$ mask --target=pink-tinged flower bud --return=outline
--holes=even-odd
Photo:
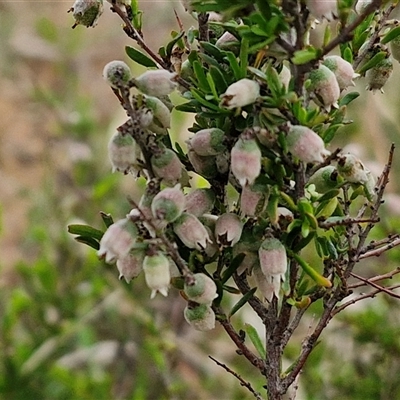
[[[135,79],[135,85],[141,92],[150,96],[155,96],[157,97],[170,94],[177,86],[177,82],[174,80],[178,74],[170,72],[166,70],[149,70],[144,73]]]
[[[204,129],[197,132],[190,140],[190,146],[198,155],[203,156],[214,156],[220,154],[226,150],[226,146],[224,144],[225,137],[225,133],[221,129],[215,128],[208,129]]]
[[[308,79],[309,79],[311,83],[308,89],[315,97],[314,99],[318,102],[329,112],[332,106],[337,108],[340,95],[340,90],[338,82],[334,73],[328,68],[324,65],[320,65],[317,69],[312,70],[308,75]]]
[[[256,282],[257,286],[261,293],[264,299],[268,302],[272,301],[274,295],[279,299],[279,294],[281,282],[281,278],[280,275],[276,275],[266,276],[262,271],[259,265],[256,265],[253,269],[253,275]]]
[[[215,195],[212,189],[206,188],[202,188],[200,189],[196,189],[186,195],[186,205],[185,209],[188,213],[192,214],[197,217],[203,216],[203,214],[211,212],[213,208],[215,200]]]
[[[204,253],[210,258],[214,257],[215,254],[219,251],[219,247],[216,243],[216,241],[213,233],[211,229],[206,225],[204,225],[207,232],[209,236],[210,240],[211,241],[208,241],[204,250]]]
[[[137,237],[138,233],[136,225],[130,219],[122,219],[111,225],[104,234],[100,242],[100,248],[97,253],[100,258],[105,256],[105,260],[107,263],[111,263],[117,259],[127,256]]]
[[[111,162],[113,172],[118,171],[122,172],[125,174],[132,172],[133,173],[135,172],[137,163],[137,158],[139,154],[139,150],[133,138],[129,135],[124,135],[118,131],[111,137],[108,146],[108,150],[109,158]]]
[[[205,249],[208,242],[211,242],[207,231],[203,224],[193,215],[188,213],[184,213],[174,222],[173,227],[175,233],[183,243],[187,247],[201,251]]]
[[[259,256],[260,266],[263,273],[266,277],[277,275],[281,276],[282,280],[285,280],[285,275],[287,268],[287,257],[286,250],[282,243],[278,239],[274,238],[267,238],[262,242],[258,252]]]
[[[306,5],[310,12],[316,19],[321,20],[324,18],[329,21],[333,20],[337,14],[337,0],[307,0]]]
[[[145,96],[145,102],[146,106],[152,111],[154,120],[153,120],[155,124],[162,128],[166,129],[171,127],[171,114],[169,109],[161,100],[156,97],[150,96]],[[150,131],[152,129],[150,125]]]
[[[187,155],[188,155],[189,160],[193,167],[196,173],[202,176],[207,179],[215,177],[218,173],[216,162],[216,158],[211,156],[208,157],[200,156],[189,146]]]
[[[339,174],[337,169],[333,166],[326,166],[316,171],[309,179],[308,184],[312,184],[315,186],[315,190],[319,193],[323,194],[330,190],[336,188],[340,184],[342,180]]]
[[[217,219],[214,232],[216,239],[217,243],[226,246],[234,246],[240,239],[242,232],[243,228],[243,224],[240,219],[239,216],[233,213],[224,213]]]
[[[323,162],[325,157],[331,154],[328,150],[325,149],[325,144],[320,136],[309,128],[304,126],[294,125],[290,127],[286,140],[289,152],[303,162],[308,163],[319,163]]]
[[[117,89],[121,86],[127,83],[131,78],[131,71],[129,67],[125,62],[116,60],[110,62],[106,64],[103,70],[103,77],[111,87]]]
[[[393,64],[390,58],[386,58],[378,63],[377,65],[370,69],[366,71],[367,86],[367,90],[375,91],[380,90],[383,94],[383,87],[391,75],[393,71]]]
[[[159,178],[164,179],[165,183],[173,185],[177,183],[180,179],[182,175],[182,170],[183,166],[175,152],[170,149],[166,148],[161,150],[160,154],[154,154],[151,158],[151,163],[153,170],[154,174]]]
[[[368,174],[369,170],[364,166],[360,159],[359,159],[354,155],[350,153],[341,155],[338,159],[338,163],[337,168],[340,174],[347,182],[365,184],[369,180]]]
[[[189,303],[187,307],[185,308],[184,313],[185,320],[195,329],[201,331],[207,331],[215,328],[215,315],[213,309],[209,305],[203,304]]]
[[[120,273],[119,278],[120,280],[124,278],[128,284],[133,278],[136,278],[141,272],[143,268],[143,263],[145,255],[144,250],[134,249],[129,252],[126,256],[117,259],[116,265],[119,272]]]
[[[236,37],[229,32],[224,32],[218,39],[214,45],[222,50],[233,51],[237,50],[240,46],[240,43]]]
[[[396,60],[400,62],[400,36],[397,36],[397,37],[390,41],[390,49],[392,57]]]
[[[258,184],[251,185],[247,185],[242,188],[240,199],[240,209],[243,214],[250,217],[254,217],[260,214],[264,209],[269,196],[269,188],[266,186]]]
[[[184,209],[185,205],[185,197],[181,189],[180,184],[178,184],[172,188],[167,188],[158,193],[154,198],[152,202],[151,207],[152,213],[155,218],[169,222],[176,220],[182,213]]]
[[[152,299],[155,297],[157,293],[161,293],[165,298],[168,294],[168,291],[170,283],[170,270],[169,261],[167,257],[159,252],[153,255],[149,255],[144,258],[143,265],[143,269],[145,276],[145,280],[147,285],[152,291],[150,298]]]
[[[88,27],[95,27],[97,24],[97,22],[103,11],[103,0],[76,0],[73,5],[68,11],[72,13],[76,23],[72,26],[73,30],[77,25],[82,25]]]
[[[198,273],[193,275],[194,281],[190,286],[185,281],[184,287],[184,291],[189,300],[193,301],[199,304],[205,304],[210,305],[217,296],[217,288],[215,282],[209,277],[203,273]]]
[[[350,86],[355,86],[353,80],[361,75],[354,72],[352,65],[341,57],[339,56],[334,55],[330,56],[324,57],[323,64],[333,72],[336,78],[339,85],[340,90],[343,90]]]
[[[231,154],[231,169],[232,173],[239,182],[242,187],[246,185],[251,185],[259,175],[261,170],[261,158],[262,156],[261,151],[255,139],[245,139],[239,138],[232,149]]]
[[[230,85],[222,96],[221,106],[230,109],[241,107],[254,103],[260,95],[260,86],[256,81],[244,78]]]

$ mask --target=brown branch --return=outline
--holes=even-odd
[[[213,357],[209,355],[208,357],[212,360],[219,366],[226,370],[229,373],[239,380],[241,386],[243,386],[247,388],[254,396],[257,400],[262,400],[262,398],[259,393],[256,392],[252,387],[250,383],[244,380],[241,376],[231,369],[226,365],[220,362]]]
[[[394,276],[400,273],[400,267],[397,267],[396,269],[389,272],[385,274],[376,276],[371,278],[368,278],[368,283],[364,281],[362,282],[356,283],[348,286],[349,289],[352,289],[364,286],[368,284],[370,282],[375,282],[387,279],[391,279]]]
[[[349,217],[341,218],[341,216],[339,220],[339,218],[333,221],[320,221],[318,224],[320,228],[328,229],[332,227],[339,226],[351,225],[370,222],[375,223],[379,222],[379,218],[353,218]]]
[[[221,308],[221,307],[213,305],[212,307],[215,313],[217,319],[223,327],[229,336],[236,345],[238,349],[237,354],[245,356],[248,361],[260,371],[262,375],[266,376],[267,368],[266,362],[260,358],[257,357],[245,344],[243,340],[240,336],[235,330],[229,321]]]
[[[383,253],[399,245],[400,245],[400,239],[397,239],[392,242],[385,245],[374,250],[368,251],[358,256],[358,260],[365,259],[363,258],[374,257],[372,256],[378,257]]]
[[[306,174],[306,176],[307,180],[320,169],[331,164],[332,161],[336,159],[338,155],[341,151],[343,149],[338,148],[328,156],[323,162],[316,165],[311,168]]]
[[[362,300],[375,297],[378,294],[383,292],[379,289],[370,292],[359,296],[349,301],[334,309],[331,314],[331,318],[332,318],[337,314],[342,311],[349,306],[354,304]],[[400,288],[400,284],[398,284],[386,288],[386,289],[391,290],[397,289]]]
[[[352,272],[350,275],[360,280],[366,284],[371,286],[379,290],[380,291],[385,293],[392,297],[399,299],[400,299],[400,295],[398,295],[394,293],[390,290],[371,281],[356,274]]]

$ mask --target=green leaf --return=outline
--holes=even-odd
[[[345,106],[349,104],[354,100],[360,96],[360,93],[356,92],[351,92],[347,94],[346,94],[343,98],[339,100],[339,106]]]
[[[330,280],[324,277],[315,270],[303,259],[300,256],[289,250],[288,251],[289,253],[296,261],[307,275],[308,275],[319,285],[328,288],[332,287],[332,284]]]
[[[256,329],[251,325],[246,323],[244,331],[245,329],[246,334],[250,339],[259,354],[262,359],[266,359],[266,349],[265,349],[262,341]]]
[[[103,232],[92,227],[87,225],[79,224],[70,224],[72,225],[68,225],[68,232],[72,234],[93,238],[100,241],[103,235]]]
[[[146,55],[140,51],[132,47],[126,45],[125,49],[126,53],[131,59],[139,64],[149,68],[156,67],[157,67],[157,64],[150,58]]]
[[[171,56],[174,45],[184,36],[185,32],[183,31],[178,34],[176,32],[172,32],[172,35],[175,35],[171,41],[167,44],[166,49],[166,53],[167,57],[169,57]]]
[[[199,61],[195,60],[192,65],[193,67],[194,73],[197,79],[199,89],[207,93],[211,92],[210,91],[210,88],[207,79],[204,68]]]
[[[204,99],[203,95],[201,92],[194,88],[193,89],[192,87],[191,92],[193,96],[199,103],[208,108],[215,111],[220,111],[221,109],[216,105]]]
[[[100,246],[99,242],[92,238],[93,237],[82,236],[78,236],[74,238],[77,242],[85,244],[95,249],[95,250],[99,250]]]
[[[397,26],[389,31],[381,40],[380,42],[383,44],[389,43],[391,41],[400,35],[400,26]]]
[[[220,69],[214,66],[210,66],[209,72],[211,75],[216,86],[217,90],[221,94],[225,92],[228,86],[228,83],[227,83],[223,74]]]
[[[368,70],[374,67],[388,56],[387,52],[383,51],[381,51],[376,54],[358,70],[357,73],[362,74],[363,74]]]
[[[241,79],[246,77],[247,68],[248,64],[248,58],[249,42],[247,39],[243,38],[242,37],[241,44],[239,58],[240,59],[241,75]]]
[[[104,223],[107,228],[113,224],[114,222],[112,217],[111,214],[100,211],[100,215]]]
[[[226,52],[226,57],[229,63],[234,75],[236,80],[240,80],[242,77],[242,72],[236,57],[233,52]]]
[[[257,287],[254,287],[241,298],[232,308],[228,316],[228,318],[230,318],[238,311],[248,302],[250,298],[252,298],[257,289]]]
[[[342,53],[342,55],[343,59],[351,64],[353,63],[353,54],[351,48],[348,46],[347,46]]]
[[[213,57],[214,57],[214,59],[221,62],[224,60],[225,54],[216,46],[208,42],[201,41],[200,44],[200,45],[205,51],[207,53]]]
[[[227,281],[239,267],[243,261],[245,257],[245,253],[241,253],[239,254],[233,258],[230,264],[227,269],[223,272],[221,279],[222,284],[226,283]]]
[[[299,50],[294,53],[294,55],[291,60],[294,64],[299,65],[307,63],[318,58],[318,54],[317,50],[313,47],[311,47],[303,50]]]

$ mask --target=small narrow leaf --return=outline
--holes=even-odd
[[[362,74],[363,74],[368,70],[374,67],[380,62],[386,58],[387,58],[387,52],[383,51],[381,51],[376,54],[357,71],[357,73]]]
[[[204,69],[204,68],[198,60],[195,60],[192,65],[193,67],[194,72],[198,82],[199,89],[207,93],[210,91],[209,85],[206,76]]]
[[[244,331],[245,330],[247,337],[249,337],[254,346],[262,359],[265,359],[266,355],[266,351],[263,344],[261,339],[256,329],[251,325],[246,323]]]
[[[99,240],[103,237],[103,232],[92,227],[87,225],[77,224],[70,224],[72,225],[68,225],[68,232],[72,234],[88,237],[95,238],[93,239]]]
[[[91,237],[83,236],[78,236],[74,238],[77,242],[85,244],[95,249],[95,250],[99,250],[100,249],[100,245],[98,241],[97,241]]]
[[[126,53],[131,59],[139,64],[149,68],[156,67],[157,67],[157,64],[150,58],[146,55],[140,51],[132,47],[126,45],[125,49]]]
[[[100,211],[100,215],[103,221],[107,228],[113,224],[114,222],[112,217],[111,214]]]
[[[245,253],[241,253],[232,259],[232,260],[229,266],[224,272],[221,277],[221,281],[224,285],[227,281],[239,267],[243,261],[245,257]]]
[[[253,289],[252,289],[243,296],[232,308],[229,314],[228,318],[230,318],[238,311],[248,302],[250,298],[252,298],[257,289],[255,286]]]
[[[304,64],[313,60],[317,58],[317,52],[315,48],[311,47],[309,49],[299,50],[295,52],[293,57],[292,58],[292,62],[297,65],[299,65]]]
[[[400,26],[397,26],[391,30],[381,39],[381,43],[384,44],[388,43],[400,35]]]
[[[240,80],[242,77],[242,72],[236,57],[233,52],[226,52],[226,56],[233,72],[236,80]]]

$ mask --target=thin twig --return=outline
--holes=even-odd
[[[343,218],[342,217],[335,219],[332,221],[320,221],[318,224],[320,228],[328,229],[332,227],[339,226],[351,225],[370,222],[375,223],[379,222],[379,218],[359,218],[361,219],[348,217]]]
[[[245,344],[241,336],[237,333],[224,313],[221,307],[214,305],[212,307],[215,313],[217,319],[223,327],[229,336],[236,345],[238,349],[238,354],[245,356],[248,361],[260,371],[262,375],[266,376],[267,366],[265,361],[255,355]]]
[[[358,275],[352,272],[350,275],[360,280],[366,284],[371,286],[387,294],[392,297],[399,299],[400,299],[400,295],[398,295],[394,293],[390,290],[369,280]]]
[[[358,256],[358,260],[360,260],[366,258],[375,256],[376,257],[380,256],[383,253],[399,245],[400,245],[400,239],[397,239],[392,242],[388,244],[378,248],[374,250],[368,251]]]
[[[362,300],[375,297],[378,294],[383,292],[379,289],[375,290],[365,294],[363,294],[345,303],[338,307],[337,307],[332,311],[331,316],[332,318],[337,314],[342,311],[346,308]],[[400,288],[400,284],[398,284],[391,286],[385,289],[392,290]]]
[[[371,278],[368,278],[368,282],[363,281],[363,282],[356,283],[348,286],[349,289],[353,289],[367,285],[370,282],[377,282],[383,280],[390,279],[394,276],[400,273],[400,267],[397,267],[396,269],[389,272],[385,274],[376,276]]]
[[[256,392],[252,387],[250,383],[244,380],[241,376],[231,369],[226,365],[220,362],[213,357],[209,355],[208,357],[212,360],[219,366],[226,370],[229,373],[239,380],[241,386],[243,386],[247,388],[254,396],[257,400],[262,400],[262,398],[259,393]]]

